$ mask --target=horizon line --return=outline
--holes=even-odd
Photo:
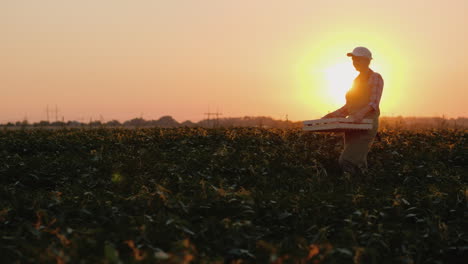
[[[26,118],[21,120],[11,121],[13,120],[1,120],[0,124],[14,123],[27,121],[32,123],[47,122],[51,123],[58,122],[75,122],[86,123],[99,121],[103,123],[113,121],[124,122],[129,121],[135,119],[142,119],[146,121],[155,121],[160,119],[164,117],[170,117],[176,121],[176,122],[181,123],[189,121],[193,123],[197,123],[206,120],[220,120],[234,118],[243,118],[247,117],[254,118],[269,118],[278,121],[301,122],[307,120],[317,119],[318,118],[313,118],[301,120],[285,119],[282,118],[278,119],[272,116],[260,115],[252,115],[234,116],[214,118],[209,119],[207,118],[201,119],[198,121],[193,121],[189,119],[185,119],[184,121],[180,121],[176,120],[173,116],[169,115],[163,115],[158,118],[154,119],[146,119],[142,117],[135,117],[128,119],[122,121],[119,119],[112,118],[103,120],[103,118],[92,118],[94,117],[87,118],[88,122],[80,121],[78,119],[85,120],[85,118],[73,119],[67,119],[65,120],[63,116],[58,120],[46,120],[30,121]],[[440,118],[449,120],[454,119],[468,119],[468,116],[464,116],[450,117],[444,114],[440,115],[441,116],[435,115],[428,116],[420,115],[422,116],[414,115],[383,115],[378,118],[420,118],[429,119]]]

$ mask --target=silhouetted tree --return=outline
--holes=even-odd
[[[37,123],[34,123],[34,126],[45,127],[50,125],[50,122],[49,121],[45,121],[43,120]]]
[[[137,127],[141,127],[146,125],[146,121],[142,118],[135,118],[128,121],[126,121],[122,124],[125,126]]]
[[[67,124],[67,126],[76,127],[83,126],[84,124],[80,122],[76,121],[68,121]]]
[[[179,125],[181,126],[188,127],[194,127],[197,125],[189,120],[187,120],[183,122]]]
[[[92,127],[98,127],[102,126],[102,125],[101,121],[93,121],[89,123],[89,126]]]
[[[170,116],[164,116],[160,118],[156,123],[158,127],[162,127],[169,128],[179,127],[179,123],[174,119]]]
[[[121,126],[121,123],[117,120],[113,120],[109,121],[104,125],[113,127],[117,126]]]

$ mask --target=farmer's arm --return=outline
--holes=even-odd
[[[354,120],[353,121],[358,123],[361,122],[365,115],[371,111],[374,111],[374,108],[372,107],[373,106],[367,105],[361,109],[350,117]]]

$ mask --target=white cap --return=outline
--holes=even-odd
[[[368,49],[364,47],[356,47],[351,53],[347,53],[347,56],[352,57],[352,56],[365,57],[369,59],[372,59],[372,55],[369,49]]]

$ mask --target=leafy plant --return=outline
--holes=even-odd
[[[160,128],[124,129],[98,128],[94,129],[26,130],[3,130],[0,134],[0,254],[5,262],[162,263],[461,263],[468,258],[468,159],[466,130],[381,131],[381,140],[375,142],[369,155],[370,172],[367,178],[343,179],[336,163],[342,146],[342,136],[333,134],[315,134],[296,129],[239,128],[219,129],[189,128],[164,129]]]

